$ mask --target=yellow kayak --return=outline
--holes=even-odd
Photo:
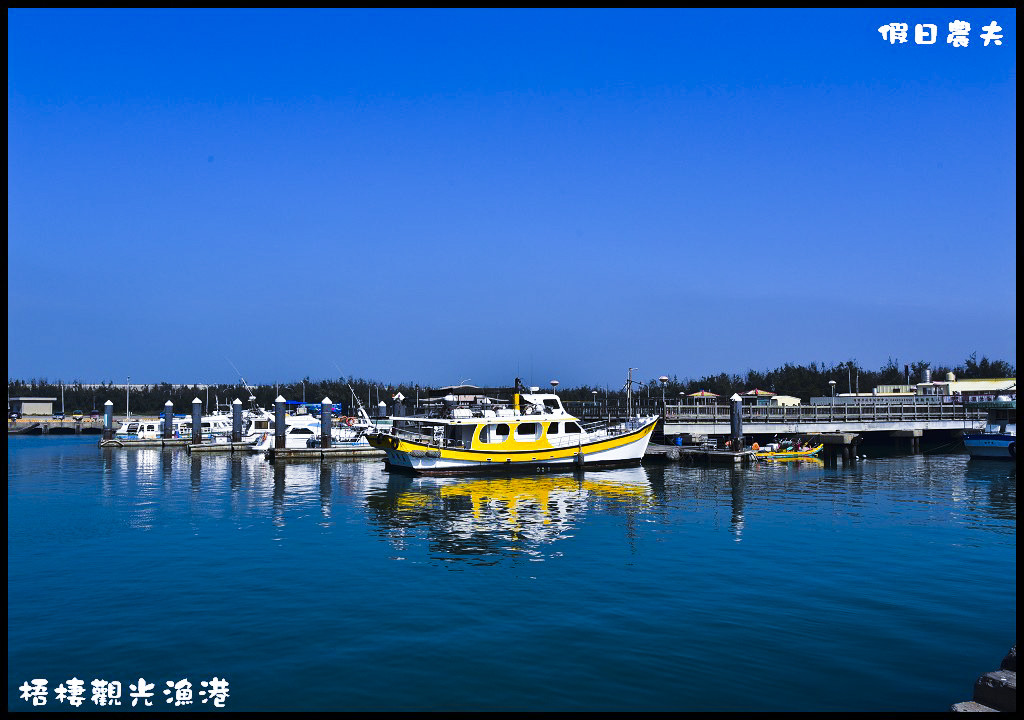
[[[794,450],[766,451],[759,451],[755,452],[756,458],[771,459],[786,459],[808,457],[813,457],[821,452],[824,445],[820,444],[815,447],[805,450]]]

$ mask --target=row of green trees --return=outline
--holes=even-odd
[[[190,413],[193,399],[198,397],[203,403],[205,412],[228,408],[236,397],[247,406],[251,401],[262,407],[270,408],[278,395],[297,402],[319,403],[325,396],[342,405],[345,414],[354,414],[357,398],[372,415],[382,400],[391,413],[394,396],[400,392],[409,406],[415,401],[443,394],[439,389],[407,382],[395,384],[359,378],[313,380],[307,378],[287,384],[251,387],[240,384],[173,386],[166,383],[132,388],[130,392],[109,382],[98,387],[86,387],[80,382],[49,381],[45,379],[9,380],[9,397],[57,397],[56,411],[60,411],[62,397],[65,413],[102,411],[104,402],[112,400],[116,414],[124,414],[127,405],[133,414],[158,414],[171,400],[177,413]],[[879,385],[895,385],[919,382],[927,369],[935,380],[942,380],[951,371],[959,379],[1000,378],[1015,377],[1015,366],[1001,360],[977,359],[973,353],[960,365],[951,368],[920,361],[902,365],[892,358],[878,370],[863,369],[855,360],[831,364],[812,362],[806,365],[786,364],[776,369],[763,371],[749,370],[743,375],[722,373],[693,379],[673,376],[664,384],[664,396],[668,402],[676,402],[683,396],[702,390],[726,396],[756,388],[807,400],[811,397],[829,395],[834,380],[836,393],[855,391],[867,392]],[[623,386],[582,386],[559,389],[559,395],[569,401],[622,401],[626,395]],[[660,403],[663,389],[658,377],[634,385],[633,394],[642,402]]]

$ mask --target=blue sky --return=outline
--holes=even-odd
[[[236,371],[257,384],[352,375],[390,382],[508,384],[517,375],[534,383],[620,385],[629,366],[645,379],[851,360],[875,369],[891,359],[956,366],[971,353],[1016,364],[1016,30],[1014,9],[878,9],[849,11],[407,11],[134,11],[8,10],[8,377],[149,382],[234,382]],[[877,30],[892,21],[909,23],[910,41],[891,45]],[[968,47],[946,43],[949,22],[971,23]],[[934,46],[913,42],[917,23],[939,26]],[[982,27],[996,20],[1003,44],[983,46]]]

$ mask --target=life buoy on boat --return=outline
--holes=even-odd
[[[350,427],[354,425],[356,421],[356,418],[352,417],[346,417],[342,419],[346,425]]]

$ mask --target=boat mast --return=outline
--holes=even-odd
[[[633,386],[632,373],[633,370],[638,370],[638,368],[629,368],[628,370],[626,387],[627,401],[627,417],[632,417],[632,384]]]

